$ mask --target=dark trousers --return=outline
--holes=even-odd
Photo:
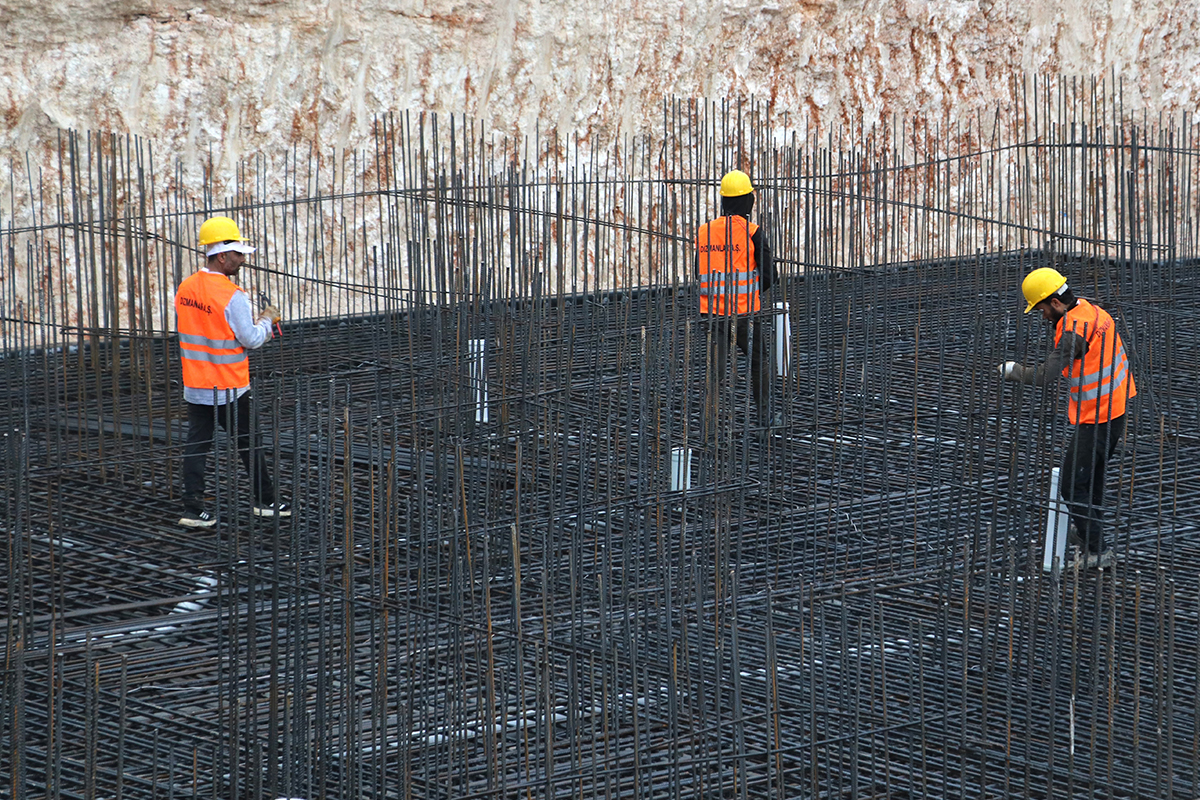
[[[1060,492],[1085,548],[1088,553],[1100,553],[1106,549],[1103,526],[1103,505],[1106,467],[1125,431],[1127,418],[1123,415],[1103,423],[1077,425],[1065,452],[1060,474]]]
[[[728,367],[729,352],[731,339],[735,341],[737,348],[750,357],[751,387],[753,402],[760,417],[767,412],[765,404],[769,391],[771,353],[767,332],[768,327],[762,318],[755,319],[752,343],[750,333],[750,317],[707,316],[706,322],[711,360],[709,367],[708,382],[709,397],[715,399],[718,386]]]
[[[249,391],[233,402],[217,406],[188,403],[188,429],[183,462],[183,504],[188,511],[201,511],[204,507],[205,484],[207,455],[212,446],[217,422],[228,433],[236,426],[237,451],[250,477],[251,487],[255,501],[261,504],[275,503],[275,490],[268,471],[260,431],[254,436],[253,455],[251,449],[251,427],[253,408]]]

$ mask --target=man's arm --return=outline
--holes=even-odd
[[[760,226],[752,236],[760,283],[760,291],[769,290],[777,281],[777,274],[773,254],[763,228]]]
[[[1036,367],[1029,367],[1013,362],[1003,365],[1002,373],[1004,378],[1026,384],[1044,386],[1052,376],[1058,376],[1072,362],[1078,359],[1082,359],[1088,348],[1086,339],[1072,332],[1064,332],[1056,349],[1049,355],[1044,363]]]
[[[239,343],[246,349],[255,349],[261,346],[272,337],[272,324],[270,319],[263,318],[255,320],[248,296],[243,290],[235,292],[225,310],[225,317]]]

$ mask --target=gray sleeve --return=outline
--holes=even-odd
[[[266,319],[255,321],[248,296],[245,292],[239,291],[234,293],[225,310],[225,317],[239,343],[246,349],[255,349],[261,346],[272,337],[272,330],[270,321]]]
[[[1086,339],[1072,332],[1064,332],[1057,347],[1042,364],[1036,367],[1017,365],[1009,379],[1026,384],[1042,386],[1059,375],[1074,360],[1081,359],[1088,349]]]

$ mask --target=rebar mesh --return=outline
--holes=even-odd
[[[548,137],[520,146],[490,144],[473,124],[419,117],[380,118],[374,152],[321,161],[251,159],[238,169],[243,195],[219,202],[156,186],[147,142],[65,134],[57,187],[25,177],[28,217],[0,221],[4,462],[7,597],[0,711],[0,772],[12,797],[1195,797],[1200,791],[1200,589],[1197,328],[1194,157],[1191,121],[1131,120],[1104,85],[1042,85],[1010,119],[943,132],[904,127],[829,137],[780,131],[769,106],[668,105],[658,135],[596,154]],[[175,526],[185,416],[170,311],[173,286],[198,264],[193,231],[210,212],[235,214],[262,247],[241,283],[279,299],[284,335],[251,355],[254,391],[274,473],[297,516],[274,522],[251,516],[246,476],[224,436],[209,459],[209,489],[219,526],[199,533]],[[1009,357],[1033,363],[1052,349],[1052,331],[1019,311],[1021,276],[1051,263],[1116,316],[1141,390],[1109,481],[1108,524],[1119,560],[1111,570],[1041,569],[1049,476],[1067,435],[1062,392],[1002,385],[994,366]],[[708,332],[695,312],[692,231],[715,210],[715,180],[726,167],[748,167],[784,278],[751,329],[773,339],[788,319],[787,373],[774,376],[769,404],[786,415],[783,428],[756,427],[745,358],[707,394]]]

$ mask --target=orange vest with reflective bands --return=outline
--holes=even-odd
[[[700,226],[697,236],[700,288],[700,312],[704,314],[729,315],[760,311],[759,278],[752,237],[759,227],[740,215],[720,217]]]
[[[202,271],[194,274],[182,282],[175,297],[184,386],[205,389],[236,389],[250,386],[248,357],[225,318],[225,310],[233,295],[240,290],[226,275]]]
[[[1087,342],[1087,350],[1083,358],[1073,361],[1061,373],[1068,381],[1069,399],[1068,416],[1072,424],[1096,424],[1118,418],[1125,413],[1127,399],[1136,396],[1136,387],[1128,366],[1128,361],[1123,342],[1108,312],[1080,298],[1057,324],[1055,342],[1057,347],[1064,331],[1071,331],[1080,336]]]

